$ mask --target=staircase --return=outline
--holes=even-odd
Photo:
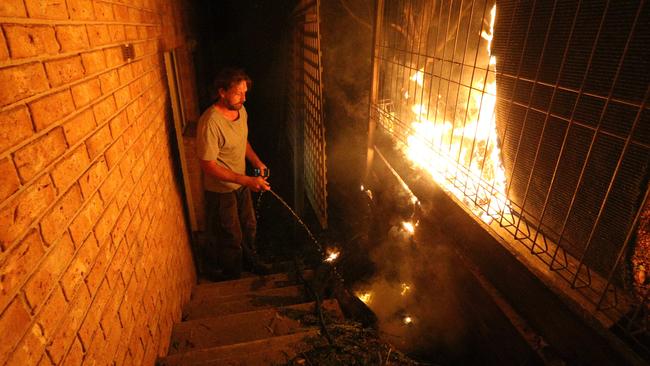
[[[247,274],[241,279],[229,281],[199,284],[193,290],[190,302],[184,309],[182,322],[174,325],[167,356],[158,360],[157,365],[163,366],[190,365],[250,366],[283,364],[309,348],[310,340],[320,335],[319,327],[315,325],[306,325],[300,320],[315,312],[316,303],[311,300],[301,278],[308,279],[314,276],[313,270],[303,270],[301,277],[296,273],[278,273],[262,276]],[[322,310],[329,318],[342,319],[343,315],[336,299],[322,301]]]

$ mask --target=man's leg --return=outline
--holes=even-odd
[[[218,218],[215,226],[217,239],[216,246],[219,265],[223,269],[224,278],[240,278],[242,269],[242,232],[238,212],[238,203],[236,192],[228,192],[226,193],[214,193],[217,199],[216,210]]]
[[[270,268],[262,264],[259,259],[256,250],[256,238],[257,222],[252,200],[252,196],[250,191],[248,188],[242,187],[237,192],[239,204],[239,217],[242,227],[243,237],[242,244],[242,248],[244,256],[244,260],[250,267],[253,272],[260,274],[265,274],[270,272]]]

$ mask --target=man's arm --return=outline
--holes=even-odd
[[[257,155],[248,141],[247,142],[246,149],[246,153],[245,154],[246,158],[253,166],[262,170],[267,168],[266,166]]]
[[[217,165],[215,161],[212,161],[199,159],[201,167],[204,173],[215,177],[219,180],[238,184],[249,187],[253,191],[257,192],[261,190],[266,190],[270,189],[270,186],[266,180],[261,177],[254,177],[238,174],[227,168]]]

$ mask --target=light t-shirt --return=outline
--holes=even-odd
[[[245,175],[245,155],[247,143],[247,111],[243,106],[239,111],[239,118],[233,122],[228,120],[212,105],[200,117],[197,129],[197,157],[203,160],[214,161],[219,165],[239,174]],[[238,189],[241,185],[234,183],[222,181],[211,175],[204,174],[204,190],[223,193]]]

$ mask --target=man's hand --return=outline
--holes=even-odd
[[[262,177],[256,177],[246,176],[242,183],[242,184],[250,189],[255,192],[265,191],[270,189],[270,186],[266,179]]]

